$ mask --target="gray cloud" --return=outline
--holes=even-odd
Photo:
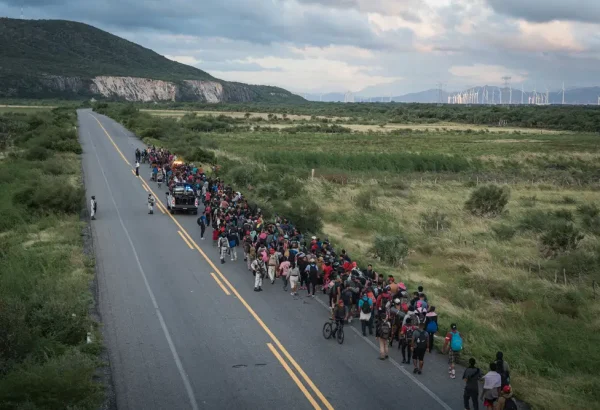
[[[528,73],[526,87],[556,87],[564,81],[568,86],[596,84],[600,51],[600,37],[584,25],[573,24],[577,42],[584,42],[584,51],[562,51],[560,38],[552,40],[560,45],[553,48],[538,40],[524,41],[518,24],[506,16],[544,23],[555,19],[600,23],[600,0],[452,0],[448,6],[430,8],[421,0],[205,0],[199,2],[190,0],[0,0],[0,15],[18,17],[23,2],[26,18],[58,18],[86,22],[174,58],[182,57],[184,61],[200,61],[199,68],[231,78],[260,83],[272,83],[300,91],[306,84],[319,83],[324,91],[345,91],[355,86],[357,75],[380,77],[372,92],[391,91],[395,94],[432,88],[439,81],[447,82],[449,90],[471,84],[472,79],[451,75],[451,67],[479,65],[504,68],[512,73]],[[398,16],[417,27],[431,15],[440,32],[420,37],[401,23],[396,30],[375,31],[368,19],[368,13],[379,13],[385,16]],[[344,71],[350,80],[342,85],[336,81]],[[404,78],[391,85],[382,85],[386,78]],[[304,47],[330,47],[334,49],[303,51]],[[366,53],[354,52],[353,48],[336,46],[351,46],[371,50]],[[463,26],[465,22],[473,22],[471,32]],[[494,73],[491,86],[501,83]],[[494,13],[489,14],[486,2]]]
[[[600,22],[600,1],[596,0],[487,0],[488,3],[496,12],[513,17],[520,18],[533,22],[548,22],[554,20],[565,20],[596,23]]]
[[[301,6],[295,3],[275,3],[259,0],[231,0],[205,1],[200,5],[191,0],[153,1],[123,0],[52,0],[48,2],[41,0],[22,0],[25,6],[37,8],[49,17],[90,22],[108,28],[120,30],[139,30],[152,29],[166,32],[199,36],[213,36],[264,44],[291,42],[302,45],[326,46],[332,44],[356,45],[371,48],[380,48],[390,46],[373,34],[369,27],[366,17],[353,10],[314,9],[300,10]],[[2,0],[0,2],[15,7],[20,7],[21,0]]]

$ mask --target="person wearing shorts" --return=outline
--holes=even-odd
[[[425,354],[428,349],[429,345],[429,335],[425,330],[425,326],[424,322],[421,322],[418,329],[413,332],[412,341],[413,356],[413,360],[414,368],[413,373],[421,374],[423,369],[424,362],[424,358]]]

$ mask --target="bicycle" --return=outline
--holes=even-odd
[[[323,335],[325,339],[330,339],[333,335],[336,339],[339,344],[342,344],[344,341],[343,320],[338,322],[331,319],[325,323],[323,327]],[[335,322],[335,329],[334,325]]]

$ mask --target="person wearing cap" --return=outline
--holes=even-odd
[[[505,385],[502,389],[498,399],[496,410],[510,410],[517,409],[517,405],[514,398],[513,399],[513,394],[512,389],[510,385]]]
[[[443,349],[444,354],[447,350],[449,354],[448,365],[449,363],[448,371],[452,379],[456,378],[455,377],[455,364],[459,361],[460,357],[460,352],[463,348],[462,343],[462,338],[460,334],[457,329],[457,325],[454,323],[452,323],[450,332],[447,333]]]
[[[96,219],[95,216],[97,209],[97,205],[96,198],[95,196],[91,196],[90,205],[90,212],[91,220],[95,220]]]
[[[393,344],[394,340],[398,340],[400,344],[400,333],[403,321],[405,314],[401,308],[401,302],[399,298],[394,299],[392,307],[390,309],[390,318],[392,325],[392,336],[390,339],[390,346],[394,345]]]

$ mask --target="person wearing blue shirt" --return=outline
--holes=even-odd
[[[362,333],[366,338],[366,332],[367,326],[369,329],[369,334],[372,335],[373,333],[373,321],[370,320],[372,315],[373,307],[373,303],[372,299],[368,297],[366,292],[359,301],[358,304],[360,314],[360,318],[362,329]]]

